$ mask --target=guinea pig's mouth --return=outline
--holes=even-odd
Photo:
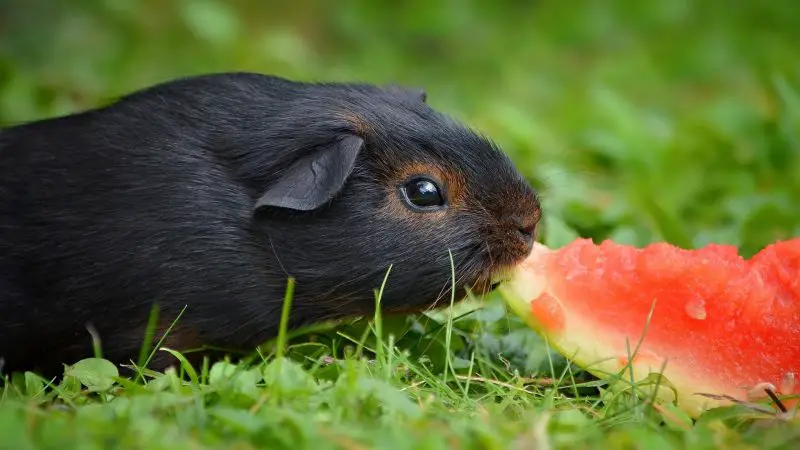
[[[511,271],[511,267],[505,267],[503,268],[498,268],[478,277],[477,279],[470,287],[471,292],[477,295],[486,295],[497,289],[501,284],[510,278]]]

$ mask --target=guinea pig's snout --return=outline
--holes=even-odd
[[[533,243],[533,234],[535,230],[535,225],[526,224],[522,223],[516,223],[517,231],[522,238],[525,243],[527,247],[532,247]]]
[[[505,221],[505,225],[512,238],[517,243],[513,246],[518,249],[519,253],[526,255],[532,250],[536,228],[536,223],[535,219],[517,216],[510,216]]]
[[[476,294],[484,294],[495,289],[507,274],[505,271],[518,264],[530,255],[534,244],[538,222],[538,215],[499,214],[489,233],[487,250],[491,253],[487,256],[490,261],[489,273],[482,273],[477,279],[472,288]]]

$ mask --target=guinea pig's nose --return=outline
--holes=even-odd
[[[522,226],[517,229],[519,233],[522,237],[529,248],[532,248],[533,242],[533,238],[534,226]]]
[[[534,235],[536,228],[535,222],[528,221],[520,217],[512,217],[510,219],[511,225],[515,228],[517,233],[526,245],[528,250],[532,249],[534,239]]]

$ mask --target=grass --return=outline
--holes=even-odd
[[[355,79],[425,86],[431,105],[455,115],[495,138],[542,193],[545,211],[541,240],[555,247],[581,236],[639,245],[661,241],[694,248],[713,242],[733,244],[748,256],[773,240],[800,236],[800,76],[795,43],[800,41],[800,21],[794,1],[746,2],[611,1],[482,3],[410,2],[391,8],[378,2],[298,2],[291,6],[242,0],[190,2],[121,1],[111,4],[77,0],[59,3],[33,1],[0,10],[0,76],[0,123],[11,123],[89,108],[137,87],[184,74],[223,70],[257,70],[299,79]],[[119,369],[96,358],[76,363],[55,386],[33,374],[8,375],[0,393],[0,448],[210,448],[565,449],[794,448],[800,440],[797,418],[761,413],[739,405],[709,412],[694,423],[667,405],[652,405],[646,395],[613,392],[553,352],[493,295],[481,302],[471,301],[422,316],[378,316],[298,335],[292,333],[264,346],[256,363],[236,365],[224,362],[189,368],[176,354],[176,370],[159,373],[144,371],[139,379],[116,378]]]
[[[176,358],[176,367],[160,374],[139,368],[144,375],[140,381],[120,377],[116,366],[100,358],[89,358],[66,368],[64,377],[56,385],[31,373],[16,374],[6,381],[0,401],[0,443],[6,448],[246,448],[309,448],[322,449],[407,448],[412,449],[603,448],[793,448],[800,433],[795,419],[737,406],[713,410],[694,423],[669,404],[650,404],[646,396],[638,397],[603,390],[605,382],[585,378],[550,354],[538,376],[525,376],[513,362],[474,351],[461,361],[450,351],[441,352],[444,361],[433,361],[425,348],[418,354],[393,344],[393,338],[377,339],[386,329],[399,327],[377,315],[365,325],[363,338],[342,330],[326,344],[301,340],[287,346],[287,331],[284,325],[275,345],[255,363],[232,364],[226,360],[193,368],[181,354],[168,349]],[[452,335],[463,333],[464,324],[450,316],[436,337],[427,336],[433,342],[449,342]],[[284,313],[291,307],[291,283],[287,291]],[[415,336],[416,343],[425,347],[427,338]],[[341,358],[332,358],[336,348],[344,348]]]

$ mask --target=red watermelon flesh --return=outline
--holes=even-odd
[[[681,249],[664,243],[653,244],[642,249],[606,241],[598,245],[587,239],[581,239],[555,251],[538,244],[528,259],[513,272],[509,280],[500,286],[500,292],[511,307],[563,354],[596,375],[620,372],[628,362],[628,356],[639,344],[639,349],[631,364],[637,382],[652,372],[661,373],[677,389],[677,399],[664,389],[659,395],[673,400],[690,415],[696,417],[705,409],[727,403],[697,394],[726,395],[744,401],[753,400],[752,393],[764,394],[762,387],[770,386],[780,394],[800,394],[800,380],[794,382],[795,373],[800,377],[800,237],[770,245],[749,260],[742,258],[734,246],[712,245],[696,250]]]

